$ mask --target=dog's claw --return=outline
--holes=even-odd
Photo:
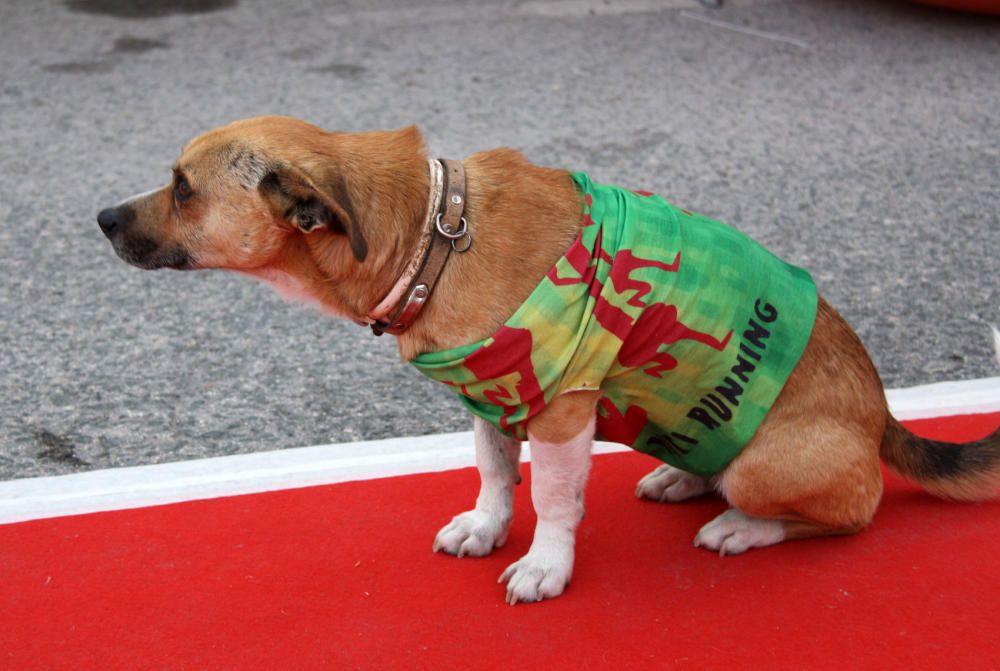
[[[642,478],[637,484],[635,493],[637,498],[644,498],[659,502],[679,502],[702,495],[713,490],[713,486],[710,480],[668,465],[662,465]]]
[[[738,555],[754,547],[762,547],[781,542],[785,536],[784,528],[780,520],[755,518],[746,515],[737,509],[731,508],[701,528],[694,540],[694,546],[718,552],[720,557]]]
[[[434,552],[442,551],[457,557],[474,556],[478,557],[487,555],[494,549],[502,546],[506,540],[510,519],[478,510],[472,510],[455,516],[451,522],[440,530],[435,538],[433,545]]]
[[[498,583],[507,582],[505,602],[512,606],[522,602],[536,602],[544,599],[557,597],[564,591],[570,580],[572,571],[573,555],[572,546],[567,550],[559,547],[555,552],[540,551],[533,555],[531,551],[526,555],[506,568],[499,577]]]

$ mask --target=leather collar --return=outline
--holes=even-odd
[[[446,262],[452,251],[459,253],[466,251],[472,246],[472,236],[464,213],[466,201],[466,180],[464,167],[460,161],[445,159],[429,160],[430,176],[430,192],[424,233],[410,262],[391,290],[367,316],[366,322],[377,336],[383,333],[400,335],[413,323],[430,297]]]

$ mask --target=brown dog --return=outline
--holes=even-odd
[[[365,324],[407,271],[427,229],[432,183],[421,137],[416,129],[355,134],[329,133],[306,123],[285,117],[264,117],[237,122],[198,137],[187,145],[174,167],[173,183],[100,212],[98,222],[121,258],[141,268],[230,269],[266,280],[287,296],[309,299],[325,310]],[[709,479],[664,464],[638,482],[637,495],[659,501],[679,501],[711,491],[720,492],[732,507],[700,530],[694,544],[726,555],[795,538],[856,532],[871,522],[882,491],[880,459],[938,496],[971,501],[992,497],[1000,486],[1000,435],[957,447],[915,437],[889,415],[881,382],[859,339],[833,308],[822,300],[806,350],[755,436],[724,471]],[[580,197],[565,171],[532,166],[516,150],[500,149],[475,154],[464,161],[468,187],[464,214],[475,237],[468,252],[451,255],[423,312],[397,339],[404,359],[482,340],[502,326],[575,239],[583,224]],[[528,422],[533,459],[532,499],[539,518],[530,551],[503,573],[509,603],[557,597],[569,582],[600,390],[561,394]],[[457,555],[484,555],[504,543],[511,520],[520,444],[477,417],[473,423],[482,487],[474,509],[457,516],[437,534],[433,548]]]

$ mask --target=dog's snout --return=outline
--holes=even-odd
[[[109,238],[124,226],[130,218],[130,212],[123,211],[123,207],[112,207],[102,210],[98,215],[97,220],[100,227],[104,233]]]

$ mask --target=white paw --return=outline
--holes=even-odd
[[[785,536],[784,528],[780,520],[754,518],[746,515],[737,509],[731,508],[701,528],[694,540],[694,546],[720,552],[720,556],[740,554],[753,547],[763,547],[781,542]]]
[[[507,582],[506,602],[511,605],[515,605],[519,602],[534,602],[559,596],[568,584],[572,573],[574,549],[571,543],[564,546],[545,546],[537,548],[535,543],[527,554],[506,568],[499,578],[497,583]]]
[[[636,489],[636,496],[660,502],[680,502],[713,491],[713,487],[709,479],[698,476],[666,464],[660,466],[640,480]]]
[[[452,521],[438,532],[433,545],[433,552],[442,551],[459,557],[468,556],[486,556],[495,548],[499,548],[505,543],[511,520],[510,515],[505,518],[479,510],[471,510],[455,516]]]

